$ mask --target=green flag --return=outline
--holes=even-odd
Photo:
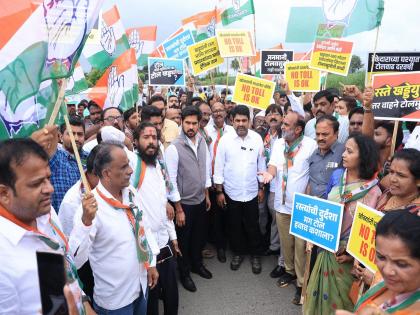
[[[252,0],[220,0],[218,7],[221,11],[221,17],[222,25],[225,26],[242,19],[244,17],[255,13],[254,5]]]

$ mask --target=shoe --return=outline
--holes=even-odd
[[[302,305],[301,300],[302,288],[300,287],[296,287],[296,291],[293,300],[292,298],[292,303],[296,305]]]
[[[261,258],[258,256],[251,256],[251,260],[252,272],[255,274],[260,274],[262,269],[261,262]]]
[[[203,250],[202,251],[202,257],[208,259],[210,259],[214,257],[215,255],[214,251],[210,249],[205,249]]]
[[[243,260],[243,257],[238,255],[236,255],[232,257],[232,260],[230,266],[231,270],[238,270]]]
[[[212,273],[203,266],[205,265],[201,265],[198,269],[193,269],[190,271],[196,274],[197,274],[203,278],[207,279],[211,279],[212,277]]]
[[[266,256],[271,256],[280,255],[280,250],[278,249],[279,250],[275,250],[267,249],[264,253],[263,255]]]
[[[225,250],[221,248],[219,249],[217,249],[217,257],[219,261],[219,262],[224,263],[226,262],[226,259]]]
[[[285,272],[279,279],[277,283],[278,286],[281,287],[285,287],[292,283],[295,279],[296,281],[296,276],[294,275],[288,274],[290,273]]]
[[[197,291],[195,284],[192,279],[189,275],[185,276],[181,276],[180,280],[181,282],[181,283],[185,289],[191,292],[193,292]]]
[[[286,272],[285,268],[282,266],[276,266],[270,273],[270,277],[273,278],[278,278],[285,274]]]

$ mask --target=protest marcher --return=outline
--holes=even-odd
[[[314,113],[315,117],[308,122],[305,127],[305,135],[315,140],[316,134],[315,128],[316,118],[317,118],[323,115],[333,115],[335,109],[334,104],[334,95],[326,90],[322,90],[314,95],[313,99]],[[343,143],[347,140],[348,136],[348,131],[349,121],[347,117],[339,116],[338,118],[339,126],[339,130],[338,141]]]
[[[177,124],[171,120],[165,118],[166,114],[166,102],[164,98],[162,96],[158,95],[153,95],[155,96],[152,96],[148,103],[150,106],[154,106],[161,110],[162,114],[163,124],[163,126],[161,130],[161,141],[163,144],[166,149],[172,141],[178,137],[179,133],[179,128]]]
[[[351,270],[353,266],[353,258],[345,252],[352,224],[356,205],[358,201],[374,209],[381,194],[376,175],[379,159],[379,155],[375,142],[369,137],[359,134],[352,134],[346,142],[343,157],[343,169],[337,169],[332,175],[327,188],[328,200],[344,204],[344,211],[341,229],[339,249],[335,254],[328,251],[319,249],[317,258],[309,280],[304,308],[305,314],[311,314],[316,309],[321,314],[328,314],[338,309],[352,310],[353,304],[349,296],[349,292],[353,281]]]
[[[84,299],[77,281],[77,274],[69,251],[67,240],[62,231],[57,215],[51,206],[51,197],[54,189],[49,180],[51,173],[49,166],[49,157],[40,145],[30,139],[16,139],[0,142],[0,266],[0,314],[12,314],[20,315],[39,314],[41,309],[41,299],[36,256],[36,251],[52,251],[64,255],[66,260],[66,271],[69,277],[69,281],[76,280],[73,284],[80,304]],[[87,216],[96,213],[95,200],[92,195],[88,194],[83,205]],[[86,299],[84,305],[90,315],[91,309]]]
[[[309,180],[308,187],[306,191],[307,194],[321,198],[326,198],[326,189],[330,178],[332,174],[337,168],[342,167],[342,155],[344,151],[344,144],[338,142],[339,123],[335,117],[330,115],[325,115],[318,118],[316,122],[316,139],[318,147],[313,153],[309,160]]]
[[[181,109],[178,98],[175,94],[172,94],[168,96],[168,98],[167,105],[168,109]]]
[[[91,100],[90,102],[89,100],[87,107],[89,112],[89,116],[84,120],[85,124],[85,139],[88,139],[94,135],[98,132],[102,124],[101,116],[102,110],[100,106],[98,104]]]
[[[165,152],[165,157],[169,175],[173,188],[168,198],[175,204],[177,232],[178,240],[182,256],[178,256],[178,266],[180,273],[181,282],[185,289],[192,292],[196,291],[196,287],[190,275],[190,272],[196,273],[202,277],[208,279],[212,278],[211,272],[207,270],[202,261],[202,251],[207,232],[208,220],[207,212],[211,206],[208,193],[208,189],[211,185],[210,172],[210,157],[207,146],[204,140],[201,136],[197,136],[201,115],[199,110],[192,106],[188,106],[182,110],[182,130],[180,135],[168,147]]]
[[[335,108],[335,113],[341,116],[348,116],[348,114],[352,109],[357,107],[357,103],[355,99],[351,97],[347,96],[343,96],[345,97],[340,98]]]
[[[157,284],[158,276],[156,268],[156,255],[160,252],[153,235],[145,222],[143,210],[139,208],[139,196],[133,187],[129,185],[130,177],[133,171],[129,165],[129,161],[122,144],[118,143],[102,142],[96,155],[94,166],[95,173],[99,178],[99,183],[92,192],[96,200],[98,210],[95,215],[86,218],[86,212],[79,207],[75,216],[74,226],[69,239],[70,247],[75,258],[76,266],[80,267],[89,259],[94,277],[94,308],[99,315],[107,314],[111,311],[127,314],[145,314],[147,305],[146,295],[149,287],[151,289]],[[116,266],[125,266],[117,269]]]
[[[169,108],[166,110],[166,114],[165,118],[169,120],[174,121],[179,127],[181,124],[181,110],[177,108]]]
[[[135,107],[134,107],[127,110],[123,113],[124,121],[124,132],[128,139],[132,142],[133,142],[133,133],[135,129],[138,125],[140,119],[139,114]]]
[[[269,127],[268,123],[266,122],[265,111],[260,111],[254,116],[252,125],[252,129],[259,134],[264,139],[265,136],[268,131]]]
[[[202,135],[205,140],[208,146],[210,146],[212,139],[208,134],[206,130],[206,128],[211,118],[211,107],[205,102],[199,102],[196,107],[198,108],[201,114],[201,119],[199,125],[199,133]]]
[[[292,303],[299,305],[304,276],[305,260],[305,241],[299,238],[289,234],[293,201],[293,195],[295,192],[304,193],[308,183],[309,177],[309,159],[316,148],[316,142],[308,137],[304,136],[304,128],[305,124],[302,117],[295,112],[290,111],[283,120],[281,128],[282,132],[282,138],[276,141],[273,147],[268,167],[268,171],[264,175],[264,182],[268,183],[276,176],[276,190],[275,194],[274,207],[276,211],[276,219],[280,241],[281,250],[284,258],[285,268],[285,273],[281,275],[278,281],[278,286],[285,287],[297,279],[296,290]]]
[[[420,307],[420,279],[419,275],[420,271],[420,217],[415,213],[411,213],[405,210],[397,210],[386,214],[379,222],[376,227],[376,258],[375,262],[383,279],[383,280],[369,289],[358,301],[354,309],[355,314],[376,314],[380,315],[393,314],[418,314]],[[335,313],[338,315],[350,315],[354,313],[342,310]]]
[[[73,101],[68,101],[66,104],[68,116],[70,117],[76,115],[77,115],[76,107],[76,103]]]
[[[266,171],[265,159],[263,153],[263,143],[261,137],[255,132],[249,129],[250,115],[248,107],[239,104],[232,111],[235,132],[228,133],[221,137],[217,150],[215,162],[213,180],[216,187],[217,203],[222,209],[226,207],[228,214],[230,245],[233,252],[233,256],[230,266],[232,270],[238,270],[246,254],[251,254],[251,260],[252,272],[256,274],[260,273],[262,269],[260,257],[261,251],[261,237],[258,218],[258,201],[263,202],[264,196],[263,183],[258,182],[257,173]]]
[[[279,90],[276,90],[273,95],[273,97],[275,104],[281,107],[282,111],[283,113],[285,109],[285,107],[288,102],[287,94],[283,91]]]
[[[348,129],[349,134],[360,133],[362,133],[362,129],[364,117],[364,109],[361,107],[356,107],[351,110],[350,111],[348,115],[349,123],[349,131]]]
[[[88,105],[88,101],[85,99],[84,99],[80,101],[77,106],[77,115],[82,118],[84,117],[84,112]]]
[[[225,99],[223,104],[224,104],[226,112],[226,115],[225,120],[226,124],[231,125],[233,124],[232,119],[231,113],[234,108],[236,105],[237,104],[232,101],[233,97],[232,95],[227,95]]]
[[[178,247],[177,237],[173,221],[168,219],[166,210],[167,200],[167,191],[164,173],[167,169],[162,169],[162,166],[158,159],[159,151],[157,129],[151,122],[142,122],[134,132],[134,136],[139,157],[141,161],[136,173],[135,188],[137,189],[140,201],[139,206],[143,210],[150,228],[160,248],[160,252],[157,256],[157,263],[156,267],[159,274],[158,285],[148,292],[148,315],[159,314],[158,302],[160,297],[163,299],[164,309],[164,314],[178,314],[178,291],[176,275],[176,255],[182,255]]]
[[[179,93],[179,100],[180,108],[183,109],[186,105],[187,107],[187,96],[186,92],[181,90]]]

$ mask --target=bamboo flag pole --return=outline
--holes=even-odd
[[[47,126],[51,126],[53,125],[58,114],[60,108],[63,101],[66,88],[67,84],[67,79],[62,79],[58,81],[61,83],[61,84],[57,99],[52,112],[49,120],[47,124]]]
[[[396,140],[398,132],[399,125],[399,121],[397,119],[394,124],[393,134],[392,139],[391,149],[390,156],[392,157],[394,154],[396,147]]]
[[[377,28],[376,37],[374,47],[374,51],[372,57],[372,61],[371,65],[370,74],[369,84],[372,84],[373,72],[375,59],[376,57],[377,47],[379,38],[380,24]]]
[[[255,52],[257,49],[257,44],[256,27],[256,20],[255,13],[254,11],[253,18],[254,34],[254,38]],[[254,63],[254,75],[258,74],[257,73],[256,68],[256,63]]]
[[[226,58],[226,67],[227,65],[226,74],[226,96],[228,95],[229,79],[229,58]]]

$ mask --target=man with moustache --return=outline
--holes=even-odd
[[[316,137],[316,133],[315,126],[317,118],[323,115],[333,115],[335,109],[334,102],[334,95],[326,90],[321,90],[314,95],[313,100],[313,109],[315,117],[307,122],[304,132],[305,136],[315,139]],[[339,128],[338,141],[344,144],[347,139],[349,134],[348,129],[349,125],[349,121],[347,117],[343,116],[339,116],[338,119],[339,124]]]
[[[206,102],[202,101],[196,105],[201,114],[201,119],[199,125],[199,131],[200,135],[204,138],[209,147],[212,141],[212,138],[210,137],[205,129],[209,122],[211,117],[211,108]]]
[[[260,135],[249,129],[250,115],[249,108],[243,105],[238,105],[232,110],[233,124],[236,133],[226,134],[221,138],[217,153],[213,178],[216,189],[218,206],[222,208],[227,207],[229,221],[230,245],[233,252],[233,257],[230,266],[232,270],[238,270],[246,254],[251,254],[252,273],[256,274],[260,273],[262,269],[260,257],[261,249],[261,237],[258,219],[258,203],[264,200],[263,184],[258,182],[257,173],[266,171],[266,164],[263,151],[263,143]]]
[[[85,139],[88,139],[94,135],[98,132],[101,126],[101,116],[102,110],[100,106],[95,102],[91,100],[91,101],[88,102],[87,106],[89,113],[89,117],[84,120],[85,124]]]
[[[168,99],[167,104],[168,110],[172,108],[177,109],[181,109],[178,98],[175,94],[172,94],[168,96]]]
[[[181,124],[181,110],[177,108],[168,108],[166,111],[166,116],[165,118],[175,122],[179,127]]]
[[[363,127],[362,129],[364,118],[364,111],[363,107],[356,107],[351,110],[348,115],[349,121],[349,134],[360,133],[362,133]]]
[[[176,216],[177,234],[182,257],[178,255],[178,265],[180,273],[180,280],[185,289],[192,292],[196,292],[196,287],[190,275],[190,271],[199,275],[204,278],[208,279],[212,278],[212,274],[204,267],[202,259],[202,251],[207,231],[207,217],[206,213],[211,207],[208,190],[211,185],[210,172],[210,157],[207,146],[203,138],[198,135],[199,122],[201,119],[201,113],[196,107],[188,106],[182,110],[182,131],[178,138],[174,140],[165,152],[165,157],[169,175],[173,188],[168,198],[175,204]]]
[[[176,264],[175,257],[181,254],[178,246],[177,237],[173,221],[168,219],[166,211],[167,199],[167,192],[164,173],[166,170],[158,159],[159,152],[157,128],[151,122],[142,122],[134,132],[134,136],[140,162],[135,172],[135,183],[140,199],[140,208],[143,209],[149,226],[160,248],[160,252],[157,256],[157,270],[159,274],[158,285],[148,292],[148,314],[159,314],[158,305],[159,298],[162,297],[164,308],[164,315],[177,314],[178,310],[178,291],[176,275]]]

